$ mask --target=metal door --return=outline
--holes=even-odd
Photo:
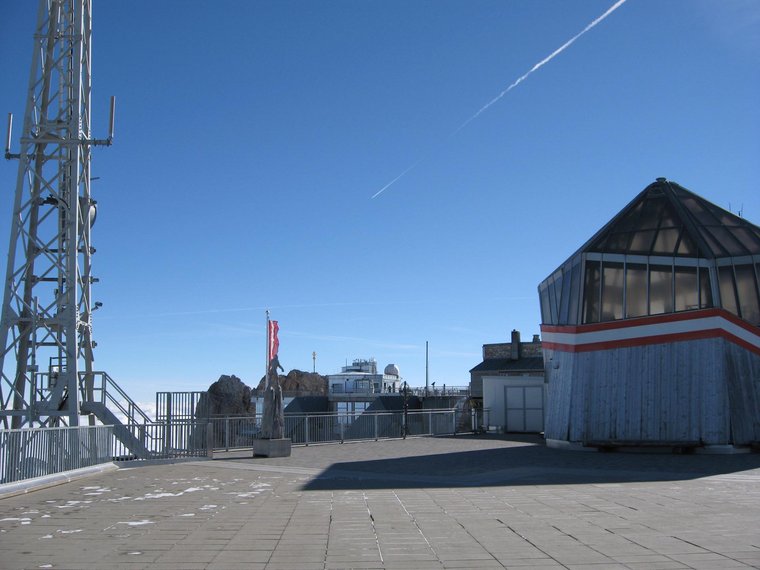
[[[505,386],[506,432],[517,432],[538,433],[544,430],[543,412],[544,408],[543,386]]]

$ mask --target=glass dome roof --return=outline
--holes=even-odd
[[[716,307],[720,307],[755,325],[760,325],[760,228],[744,219],[725,210],[673,182],[660,177],[636,197],[565,262],[539,285],[543,324],[577,325]]]
[[[760,229],[742,218],[722,209],[675,183],[660,178],[643,191],[581,249],[587,251],[648,255],[660,255],[713,258],[760,254]]]

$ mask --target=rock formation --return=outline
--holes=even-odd
[[[251,403],[252,389],[234,375],[221,375],[219,379],[210,386],[207,392],[200,399],[196,413],[196,418],[201,410],[206,417],[221,416],[242,416],[255,415],[255,406]]]
[[[305,392],[311,395],[327,395],[328,390],[327,377],[314,373],[293,369],[286,375],[280,375],[278,378],[283,392],[291,393],[298,392]],[[262,393],[265,386],[265,378],[262,377],[257,388],[257,392]]]

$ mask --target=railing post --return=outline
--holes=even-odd
[[[207,453],[208,458],[213,459],[214,453],[214,428],[213,424],[210,420],[207,425],[206,441]]]
[[[309,445],[310,437],[310,433],[309,429],[310,419],[309,415],[305,415],[305,445],[307,446]]]
[[[229,451],[229,416],[225,416],[225,451]]]
[[[337,416],[337,417],[339,425],[340,439],[340,444],[344,443],[344,424],[341,420],[340,415]]]
[[[455,436],[457,432],[456,411],[457,410],[452,410],[451,414],[452,420],[452,432]]]
[[[378,415],[376,412],[374,415],[374,433],[375,441],[379,440],[378,435]]]

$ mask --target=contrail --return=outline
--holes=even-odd
[[[527,72],[518,78],[512,83],[465,121],[449,135],[449,138],[455,135],[459,132],[518,85],[528,78],[532,74],[565,50],[569,47],[578,39],[600,23],[619,7],[627,1],[625,0],[618,0],[614,4],[601,15],[595,19],[582,30],[546,57],[536,64]],[[419,164],[423,160],[421,159],[414,163],[374,194],[372,198],[373,200]]]
[[[388,183],[373,195],[372,198],[373,199],[380,195],[383,192],[401,178],[407,173],[418,165],[423,159],[419,159],[411,165],[395,178]]]

